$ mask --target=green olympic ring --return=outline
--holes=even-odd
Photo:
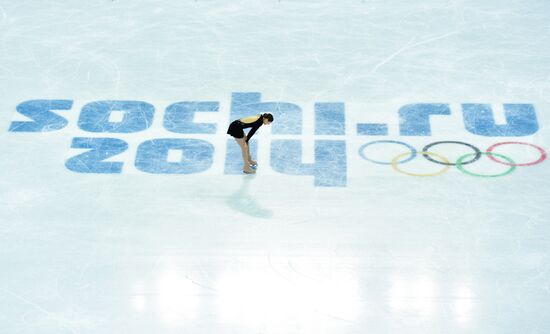
[[[495,177],[504,176],[509,174],[515,170],[516,168],[515,162],[510,158],[501,154],[494,153],[490,152],[482,152],[481,154],[489,157],[494,156],[498,157],[507,161],[510,167],[505,172],[498,174],[491,174],[487,175],[474,173],[466,170],[463,166],[462,161],[466,158],[470,156],[475,155],[475,153],[469,153],[459,157],[456,163],[456,167],[462,172],[468,175],[479,177]]]

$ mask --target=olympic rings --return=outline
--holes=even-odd
[[[510,144],[514,144],[525,145],[533,147],[538,150],[540,154],[540,158],[532,162],[526,163],[516,164],[512,162],[512,165],[509,164],[501,161],[495,158],[491,155],[488,155],[488,157],[496,162],[507,165],[512,166],[529,166],[537,164],[545,160],[547,156],[546,152],[540,147],[533,144],[522,142],[502,142],[494,144],[487,149],[487,152],[492,153],[493,149],[498,146]],[[496,154],[492,154],[497,156],[499,156]]]
[[[399,162],[400,163],[404,163],[409,161],[415,158],[417,153],[416,149],[412,146],[404,142],[391,140],[378,140],[367,143],[361,146],[359,150],[359,153],[362,158],[366,160],[377,164],[390,165],[393,163],[391,162],[384,162],[371,159],[367,158],[364,154],[363,152],[366,147],[373,144],[382,143],[390,143],[402,145],[408,148],[411,152],[406,154],[408,154],[412,155],[410,157],[404,160]]]
[[[440,144],[451,143],[455,144],[459,144],[467,146],[473,149],[475,153],[474,154],[474,158],[471,160],[466,162],[462,162],[462,165],[469,164],[474,162],[478,160],[481,156],[482,155],[480,150],[476,147],[470,144],[464,142],[456,141],[439,141],[426,145],[422,150],[423,152],[427,152],[428,151],[430,147]],[[453,166],[457,164],[455,163],[443,162],[433,159],[427,154],[424,153],[422,155],[427,159],[431,161],[439,164],[443,164]]]
[[[505,142],[501,142],[491,145],[485,152],[481,152],[477,147],[468,143],[457,141],[442,141],[434,142],[424,146],[423,150],[419,153],[429,161],[446,166],[442,169],[433,173],[413,173],[402,170],[398,165],[412,160],[417,156],[417,150],[412,146],[404,142],[392,140],[376,140],[362,145],[359,149],[359,154],[363,159],[378,164],[387,165],[391,165],[394,170],[405,175],[416,176],[436,176],[445,173],[451,166],[455,166],[463,173],[471,176],[482,177],[498,177],[507,175],[513,172],[517,166],[532,166],[543,162],[547,157],[546,151],[542,148],[533,144],[517,141]],[[512,144],[532,146],[540,153],[540,157],[536,160],[524,163],[516,163],[509,157],[492,151],[497,147],[503,145],[510,145]],[[375,160],[365,156],[364,149],[370,145],[381,143],[399,144],[408,148],[411,152],[402,153],[396,156],[389,162]],[[468,171],[463,166],[478,161],[483,154],[495,162],[509,166],[507,170],[498,174],[480,174]],[[455,163],[451,163],[447,158],[441,155],[427,151],[433,146],[446,143],[459,144],[470,148],[475,152],[461,155]],[[403,160],[399,160],[407,156],[410,156]],[[431,158],[435,156],[438,160]]]
[[[508,161],[510,164],[506,164],[510,166],[510,168],[504,172],[499,174],[493,174],[489,175],[479,174],[468,171],[464,169],[462,165],[463,165],[462,160],[467,157],[474,154],[470,153],[466,154],[458,158],[456,165],[458,169],[462,172],[472,176],[483,177],[493,177],[504,176],[509,174],[513,171],[515,170],[516,166],[513,160],[508,157],[501,154],[493,153],[489,152],[485,152],[480,154],[485,155],[487,155],[490,159],[492,155],[497,156],[503,159]]]
[[[442,174],[448,170],[452,164],[449,163],[448,159],[438,154],[432,152],[428,152],[422,151],[424,152],[419,152],[423,155],[431,155],[436,157],[444,161],[443,165],[446,165],[443,169],[438,172],[432,173],[423,174],[413,173],[407,172],[402,170],[397,167],[397,160],[403,156],[404,156],[410,153],[405,153],[401,154],[393,158],[392,161],[391,166],[392,164],[393,169],[400,173],[412,176],[436,176]]]

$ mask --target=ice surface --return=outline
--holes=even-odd
[[[480,177],[466,174],[453,165],[459,157],[476,152],[464,144],[440,143],[428,150],[449,159],[451,166],[430,162],[420,153],[427,144],[442,141],[466,142],[483,152],[499,142],[494,151],[522,164],[537,161],[550,146],[550,124],[550,2],[541,0],[361,1],[243,1],[20,0],[0,3],[0,333],[459,333],[550,333],[550,187],[548,160],[529,166],[508,166],[491,160],[486,154],[462,169],[475,174],[506,176]],[[244,176],[238,146],[225,132],[231,119],[264,111],[273,112],[276,122],[257,131],[250,149],[259,163],[257,175]],[[53,112],[60,117],[38,125],[25,115],[36,108],[55,105]],[[408,163],[389,163],[398,155],[410,152],[409,145],[418,155]],[[491,110],[494,121],[482,118],[482,110]],[[100,151],[93,157],[80,155],[95,148]],[[134,101],[123,107],[115,101]],[[409,174],[440,174],[420,177]]]

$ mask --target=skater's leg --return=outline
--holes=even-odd
[[[250,147],[247,142],[246,145],[247,143],[247,152],[248,162],[250,166],[257,166],[257,162],[252,159],[250,153]]]
[[[249,150],[248,145],[246,142],[246,137],[242,137],[244,138],[235,138],[239,146],[240,146],[243,160],[243,171],[246,173],[255,173],[255,171],[250,167],[249,160]]]

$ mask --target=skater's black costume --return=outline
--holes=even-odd
[[[248,128],[252,128],[247,135],[246,142],[250,140],[259,127],[263,125],[263,118],[261,114],[256,121],[249,123],[245,123],[240,120],[236,120],[231,123],[226,133],[236,138],[243,138],[245,135],[243,129]]]

